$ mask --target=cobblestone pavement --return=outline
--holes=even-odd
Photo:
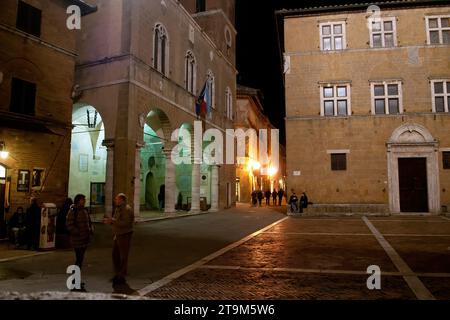
[[[450,219],[436,216],[392,216],[388,217],[351,218],[290,217],[230,247],[156,283],[141,291],[148,297],[164,299],[446,299],[450,299]],[[368,290],[366,283],[368,278],[367,267],[375,264],[381,268],[381,290]]]
[[[241,205],[235,208],[219,212],[181,218],[137,224],[133,235],[129,263],[128,287],[119,287],[113,288],[109,280],[112,276],[112,266],[111,251],[112,243],[111,228],[102,224],[96,224],[94,239],[88,248],[82,272],[82,279],[86,284],[86,288],[89,292],[108,293],[116,292],[130,294],[196,261],[284,217],[281,213],[263,208],[259,208],[250,210],[248,205]],[[67,266],[74,264],[74,255],[71,249],[54,251],[50,253],[20,259],[20,252],[13,250],[8,251],[11,255],[0,262],[0,292],[11,292],[28,293],[48,291],[67,291],[66,282],[68,276],[66,272]]]

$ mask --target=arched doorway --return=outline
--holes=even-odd
[[[141,210],[159,210],[159,205],[158,196],[161,186],[165,184],[166,158],[164,152],[164,147],[170,139],[170,122],[166,114],[161,109],[155,109],[149,112],[145,119],[143,136],[144,146],[141,150],[140,155],[141,181],[140,200]]]
[[[387,143],[388,172],[389,186],[389,204],[391,213],[416,212],[425,212],[438,213],[440,208],[439,168],[438,163],[438,143],[426,128],[417,124],[405,124],[396,129]]]
[[[75,104],[72,116],[72,123],[74,127],[72,132],[70,166],[69,187],[69,197],[73,198],[78,194],[85,194],[88,206],[89,205],[94,209],[103,210],[105,205],[105,187],[106,173],[107,151],[102,145],[105,135],[104,123],[100,114],[95,107],[84,104]]]

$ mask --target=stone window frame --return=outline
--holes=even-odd
[[[348,152],[333,152],[328,154],[330,154],[330,167],[331,171],[347,171],[348,169],[348,165],[347,156]]]
[[[351,86],[350,82],[335,82],[333,83],[320,83],[320,115],[324,117],[347,117],[352,114],[351,103]],[[343,115],[338,114],[338,101],[341,101],[344,100],[347,102],[347,114]],[[325,102],[332,101],[333,103],[333,115],[325,115]],[[346,96],[340,98],[337,93],[337,87],[346,87]],[[324,90],[329,87],[333,88],[333,97],[325,97]]]
[[[396,17],[382,17],[384,18],[380,18],[380,23],[381,29],[377,31],[374,31],[373,26],[374,22],[373,19],[369,20],[370,26],[369,30],[370,34],[370,40],[369,38],[370,47],[375,49],[382,48],[393,48],[397,47],[397,36]],[[386,34],[392,34],[393,38],[393,46],[386,46],[386,42],[385,38]],[[374,46],[374,42],[373,38],[375,34],[380,34],[381,36],[381,46]],[[392,31],[385,31],[384,26],[385,22],[391,22],[392,24]]]
[[[215,77],[213,72],[211,71],[213,70],[208,69],[207,74],[207,83],[209,94],[211,101],[210,100],[211,107],[212,109],[216,109],[215,102]]]
[[[435,113],[446,113],[450,112],[450,78],[446,78],[448,79],[434,79],[430,81],[431,88],[432,104],[432,112]],[[444,99],[444,111],[437,111],[436,108],[436,98],[438,98],[439,97],[443,97]],[[440,93],[436,94],[435,91],[435,84],[440,82],[444,83],[443,84],[443,93]]]
[[[185,89],[189,92],[195,95],[196,89],[197,67],[197,66],[195,54],[190,50],[189,49],[186,53],[185,58]]]
[[[323,51],[339,51],[344,50],[347,48],[346,43],[346,21],[344,20],[338,20],[340,21],[335,21],[323,22],[319,23],[320,43],[320,50]],[[335,43],[336,45],[335,38],[342,37],[342,48],[340,49],[335,49]],[[329,49],[324,49],[324,38],[331,38],[331,44],[330,42],[331,48]],[[334,31],[334,27],[337,25],[341,25],[342,29],[342,33],[335,34]],[[330,31],[331,31],[330,35],[324,35],[323,32],[323,27],[325,27],[326,26],[330,26]]]
[[[443,149],[442,152],[442,160],[443,170],[449,170],[450,168],[450,148],[446,149]]]
[[[234,120],[233,111],[233,95],[231,90],[230,87],[226,87],[225,94],[226,116],[228,119],[233,120]]]
[[[170,50],[169,41],[170,41],[168,32],[166,27],[161,23],[157,22],[153,30],[153,57],[152,64],[153,68],[165,76],[168,76],[169,72],[169,48]]]
[[[370,81],[371,99],[371,111],[372,115],[387,115],[391,114],[389,111],[389,99],[398,99],[398,104],[399,112],[393,115],[399,115],[404,113],[403,104],[403,97],[402,90],[403,84],[401,80],[381,80],[379,81]],[[376,100],[380,100],[384,98],[384,107],[385,111],[383,114],[379,113],[376,113],[376,109],[375,102]],[[388,95],[388,86],[394,84],[398,85],[398,95]],[[384,85],[384,96],[375,96],[375,86],[379,85]]]
[[[450,23],[448,27],[442,27],[442,19],[446,19],[444,18],[450,19],[450,15],[446,14],[448,15],[438,15],[426,16],[426,28],[427,44],[430,45],[437,45],[450,44],[450,42],[448,43],[444,43],[443,40],[443,31],[449,31],[450,33]],[[436,32],[437,30],[439,37],[439,43],[431,43],[430,31],[431,32]],[[438,25],[438,26],[434,28],[430,28],[430,20],[432,20],[433,19],[437,19]]]

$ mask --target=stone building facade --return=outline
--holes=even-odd
[[[195,105],[200,92],[206,83],[211,94],[212,112],[202,121],[203,129],[214,128],[224,133],[226,128],[233,128],[232,115],[236,97],[236,87],[234,11],[220,2],[211,10],[199,11],[187,1],[166,0],[162,1],[119,1],[99,0],[93,2],[98,8],[97,12],[84,18],[78,42],[78,56],[76,70],[76,87],[78,93],[74,104],[71,167],[69,194],[84,192],[90,195],[90,202],[105,206],[107,214],[111,212],[112,195],[121,192],[125,193],[136,211],[157,209],[159,205],[158,196],[161,190],[165,190],[165,212],[170,213],[180,208],[195,212],[201,209],[214,211],[234,206],[235,171],[233,165],[207,165],[198,163],[175,165],[169,158],[176,142],[171,141],[172,133],[177,129],[182,128],[192,132],[197,115]]]
[[[405,212],[429,212],[434,214],[448,210],[450,198],[450,6],[443,1],[404,1],[394,3],[381,1],[378,8],[365,5],[346,5],[331,7],[304,8],[276,13],[284,18],[284,42],[288,189],[306,190],[317,211],[364,211],[400,213]]]
[[[269,118],[264,113],[262,103],[263,96],[259,90],[239,85],[237,91],[237,106],[235,124],[235,128],[244,130],[253,129],[260,139],[259,130],[267,130],[267,149],[269,158],[275,162],[275,158],[271,158],[274,151],[278,153],[278,164],[270,164],[262,165],[259,153],[259,145],[257,150],[252,151],[248,140],[246,146],[246,156],[241,163],[236,165],[236,196],[238,202],[247,203],[251,202],[251,193],[255,190],[270,191],[282,189],[285,190],[285,169],[286,159],[284,146],[280,144],[278,150],[272,149],[271,144],[271,130],[277,130],[272,124]]]
[[[76,31],[71,31],[66,27],[67,7],[74,4],[79,6],[84,15],[96,9],[78,1],[16,0],[6,0],[1,3],[0,21],[0,149],[8,153],[0,157],[0,216],[2,221],[5,208],[10,215],[20,206],[26,208],[29,204],[30,196],[36,196],[43,202],[49,202],[61,205],[67,195],[67,187],[68,183],[72,108],[71,96],[74,78],[75,62]]]

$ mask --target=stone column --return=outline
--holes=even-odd
[[[211,207],[209,211],[211,212],[215,212],[219,211],[219,187],[220,183],[219,176],[219,170],[220,166],[216,165],[212,165],[211,176],[211,182],[212,186],[211,191]]]
[[[176,181],[176,174],[175,165],[171,159],[171,155],[172,149],[166,149],[162,152],[166,155],[165,184],[165,214],[176,213],[175,207],[175,203]]]
[[[107,148],[106,170],[105,179],[105,216],[112,216],[113,212],[113,197],[114,199],[113,191],[114,169],[114,140],[104,140],[102,144],[104,146]]]
[[[201,180],[200,173],[201,169],[200,168],[200,159],[196,158],[195,157],[192,166],[192,175],[191,196],[191,206],[190,213],[199,213],[200,211],[200,178]]]
[[[140,217],[140,200],[141,186],[141,182],[140,175],[141,177],[140,162],[141,164],[140,158],[140,154],[141,148],[145,146],[145,143],[138,143],[136,144],[135,165],[135,169],[134,190],[134,211],[135,217]]]

